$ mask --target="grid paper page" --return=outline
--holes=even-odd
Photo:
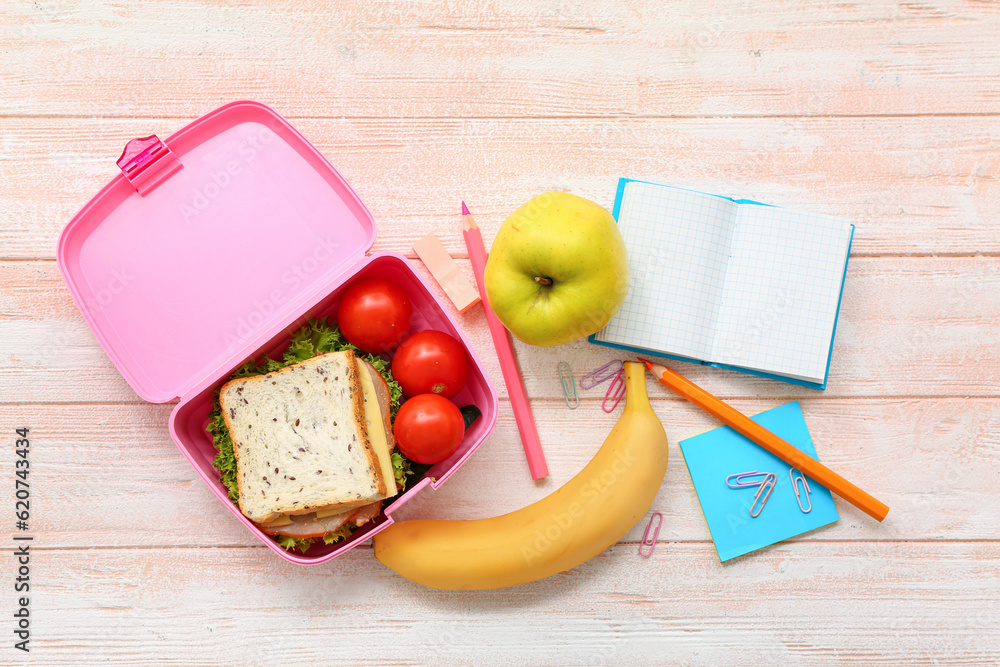
[[[835,218],[756,204],[740,204],[737,208],[733,248],[716,326],[716,339],[710,361],[794,377],[820,383],[825,377],[852,229],[849,223]]]
[[[618,217],[618,224],[628,250],[630,285],[624,304],[605,328],[596,335],[597,340],[662,351],[703,360],[711,354],[717,318],[733,233],[733,218],[737,205],[729,199],[681,189],[630,181],[625,187]]]

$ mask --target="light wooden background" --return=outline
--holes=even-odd
[[[996,1],[831,3],[520,0],[508,2],[186,2],[7,2],[0,3],[0,442],[11,443],[15,426],[32,428],[32,662],[74,664],[101,660],[236,664],[319,663],[832,664],[879,660],[917,664],[1000,662],[1000,181],[1000,6]],[[476,213],[488,244],[505,216],[534,193],[563,189],[611,206],[617,176],[632,176],[847,217],[858,223],[828,387],[823,393],[728,372],[677,366],[694,380],[749,413],[799,398],[821,459],[893,507],[881,526],[841,500],[838,524],[725,565],[719,564],[676,442],[715,426],[710,418],[651,384],[649,390],[672,443],[670,465],[655,506],[666,518],[653,558],[637,556],[638,532],[583,566],[541,582],[496,592],[444,593],[413,585],[377,563],[368,545],[316,568],[289,565],[255,542],[199,480],[167,435],[168,405],[147,405],[119,377],[75,309],[54,261],[57,235],[74,213],[111,177],[125,141],[155,132],[162,137],[224,102],[258,98],[288,117],[342,172],[378,218],[377,250],[411,251],[412,241],[435,230],[468,270],[456,212],[463,197]],[[555,370],[561,359],[584,371],[617,356],[609,350],[578,343],[555,349],[517,348],[552,475],[542,486],[531,483],[506,398],[494,433],[452,481],[406,506],[408,517],[482,517],[515,509],[556,489],[590,460],[616,417],[601,413],[596,392],[574,413],[563,405]],[[23,659],[11,646],[14,558],[0,558],[0,663]],[[503,382],[480,310],[459,318],[504,397]],[[13,453],[6,444],[4,493],[13,510]],[[13,516],[3,511],[3,532],[12,532]]]

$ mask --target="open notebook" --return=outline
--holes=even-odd
[[[748,372],[821,389],[825,386],[854,225],[840,219],[622,178],[619,183],[614,212],[628,250],[631,284],[624,305],[604,329],[590,337],[591,342]]]

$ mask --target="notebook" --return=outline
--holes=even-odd
[[[790,466],[729,427],[724,426],[700,435],[680,441],[679,445],[693,483],[720,560],[725,561],[839,520],[839,514],[829,491],[817,482],[807,479],[809,490],[807,496],[801,481],[797,482],[799,498],[795,495],[790,474]],[[818,458],[798,402],[794,401],[756,415],[752,419],[814,459]],[[750,471],[773,472],[778,479],[756,519],[749,514],[759,487],[729,488],[725,479],[733,474]]]
[[[630,285],[624,304],[604,329],[589,338],[594,343],[742,371],[820,389],[825,388],[854,225],[841,219],[683,189],[620,178],[614,210],[629,255]]]

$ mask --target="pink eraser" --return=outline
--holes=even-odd
[[[471,283],[434,233],[430,233],[415,243],[413,249],[429,270],[458,310],[464,312],[481,300],[478,291]]]

